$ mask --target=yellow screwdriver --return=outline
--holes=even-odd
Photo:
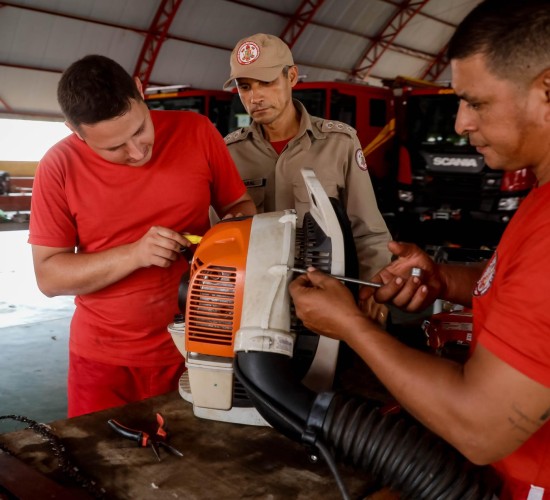
[[[192,244],[197,244],[201,242],[202,238],[202,236],[186,234],[183,234],[183,236],[189,240]]]

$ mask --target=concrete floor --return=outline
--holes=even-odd
[[[14,414],[22,415],[39,422],[49,422],[66,417],[66,384],[69,329],[70,319],[74,310],[73,297],[48,298],[38,290],[34,275],[30,246],[27,242],[28,230],[0,231],[0,415]],[[0,420],[0,433],[23,428],[23,424],[7,420]]]

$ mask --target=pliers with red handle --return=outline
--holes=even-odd
[[[166,421],[160,413],[156,413],[156,418],[158,425],[155,436],[152,436],[143,430],[133,429],[125,426],[113,419],[108,420],[108,424],[115,432],[128,439],[136,441],[139,447],[146,447],[150,446],[158,460],[161,461],[159,448],[162,447],[176,455],[182,457],[183,453],[169,444],[167,442],[168,435],[166,429]]]

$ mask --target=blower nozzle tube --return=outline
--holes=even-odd
[[[350,464],[369,475],[380,487],[386,486],[400,492],[403,499],[427,500],[436,498],[490,500],[499,483],[491,469],[474,466],[448,444],[425,428],[406,413],[384,414],[379,403],[339,393],[322,392],[317,394],[304,386],[294,375],[289,357],[277,354],[257,352],[237,352],[234,364],[235,375],[241,382],[258,411],[273,427],[286,436],[311,448],[319,448],[326,445],[332,450],[337,459]]]

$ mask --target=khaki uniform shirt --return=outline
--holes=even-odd
[[[309,208],[309,199],[306,186],[300,171],[303,167],[312,169],[329,197],[340,199],[350,221],[359,260],[361,279],[368,279],[390,262],[390,254],[387,245],[391,236],[378,208],[364,156],[355,129],[344,123],[310,116],[300,102],[293,100],[301,116],[299,132],[285,147],[279,156],[264,136],[260,125],[253,123],[249,127],[241,128],[227,135],[225,141],[259,213],[295,209],[300,224]]]

